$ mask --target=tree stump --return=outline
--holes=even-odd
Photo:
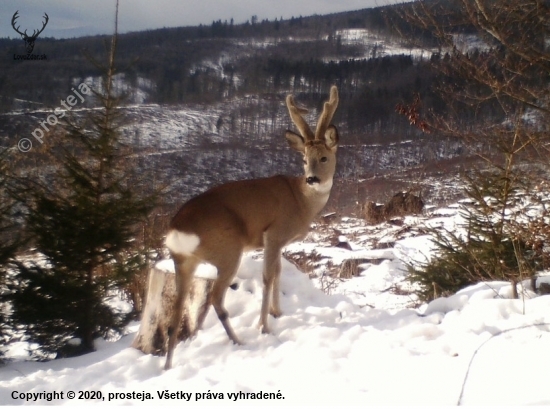
[[[176,295],[175,286],[175,276],[172,263],[172,270],[163,268],[158,265],[151,269],[149,273],[147,295],[145,305],[143,310],[140,328],[132,344],[133,347],[145,353],[160,356],[165,355],[167,350],[168,332],[172,317]],[[183,341],[195,335],[202,325],[209,308],[209,296],[214,280],[196,277],[193,278],[189,299],[184,301],[182,320],[178,330],[178,340]]]
[[[355,259],[346,259],[341,265],[338,275],[339,278],[346,278],[346,279],[361,275],[361,269],[358,267],[362,264],[370,264],[377,265],[381,264],[385,260],[388,258],[357,258]]]
[[[358,266],[360,262],[359,260],[355,259],[346,259],[342,264],[339,271],[338,276],[338,277],[348,279],[359,275],[359,271]]]

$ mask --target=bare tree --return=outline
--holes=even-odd
[[[469,227],[478,226],[464,238],[452,237],[461,242],[474,242],[474,237],[492,243],[485,255],[475,254],[477,260],[490,254],[494,262],[488,264],[494,270],[472,275],[481,278],[497,278],[510,280],[514,284],[540,266],[528,253],[537,252],[543,257],[539,239],[549,230],[544,205],[540,202],[525,205],[524,196],[536,189],[547,189],[548,170],[550,102],[548,73],[550,69],[550,52],[547,41],[550,33],[550,4],[543,0],[455,0],[451,1],[418,1],[404,7],[400,17],[435,38],[438,51],[432,55],[433,66],[439,73],[440,79],[437,85],[447,104],[445,114],[419,112],[421,108],[417,101],[408,106],[400,106],[399,111],[409,117],[411,124],[461,139],[467,148],[482,160],[480,170],[469,169],[465,192],[474,200],[477,210],[468,212]],[[512,250],[515,258],[515,266],[500,262],[508,257],[503,253]],[[531,227],[538,226],[538,230],[524,228],[527,217]],[[476,261],[472,266],[483,264]]]

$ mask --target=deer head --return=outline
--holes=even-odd
[[[314,134],[301,114],[307,113],[307,110],[297,107],[294,101],[293,96],[289,95],[286,100],[287,105],[291,119],[298,129],[300,134],[288,130],[285,135],[291,147],[296,150],[302,153],[304,157],[305,180],[307,185],[317,190],[324,191],[330,191],[331,186],[336,164],[336,152],[339,138],[337,130],[335,126],[331,125],[331,121],[338,105],[338,92],[336,86],[332,86],[330,93],[330,97],[328,101],[324,103],[323,111],[319,118],[315,132]]]
[[[49,20],[49,16],[44,12],[44,20],[42,28],[39,30],[33,30],[33,34],[31,36],[27,35],[27,29],[22,33],[19,29],[20,26],[15,26],[18,16],[18,11],[16,11],[13,16],[11,22],[12,26],[17,33],[20,34],[25,42],[25,47],[28,54],[31,54],[34,48],[34,44],[39,34],[43,31],[47,24]]]

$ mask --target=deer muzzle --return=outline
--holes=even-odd
[[[308,185],[312,185],[318,183],[316,184],[320,183],[320,179],[318,177],[314,176],[310,176],[306,178],[306,182]]]

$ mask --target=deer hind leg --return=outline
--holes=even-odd
[[[184,302],[188,296],[193,274],[199,262],[193,257],[188,257],[177,254],[171,254],[174,261],[175,269],[176,297],[174,304],[171,323],[168,330],[169,339],[167,349],[167,356],[165,366],[165,370],[171,369],[172,365],[173,352],[178,340],[179,331],[183,314]]]
[[[228,288],[231,284],[239,265],[242,252],[240,249],[232,253],[223,260],[218,262],[215,264],[218,270],[218,276],[213,286],[211,294],[211,303],[230,340],[237,345],[242,345],[242,344],[235,334],[229,322],[228,313],[223,304],[226,292]]]
[[[261,313],[259,325],[262,329],[262,333],[268,333],[270,332],[268,324],[268,311],[273,317],[278,317],[282,315],[279,304],[279,279],[281,268],[281,246],[271,244],[267,239],[264,255],[263,284],[264,282]]]

